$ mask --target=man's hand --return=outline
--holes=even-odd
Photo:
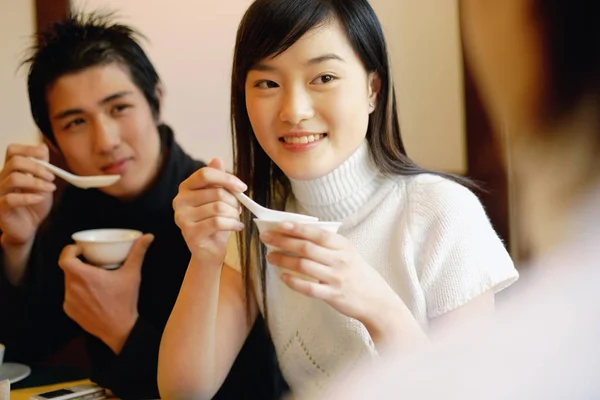
[[[63,306],[65,313],[82,327],[87,332],[99,338],[111,348],[115,354],[119,354],[138,318],[138,301],[141,278],[141,270],[146,252],[154,238],[150,233],[139,238],[133,245],[130,254],[122,266],[116,270],[107,270],[84,263],[77,257],[82,254],[82,249],[77,245],[69,245],[64,248],[60,256],[59,263],[65,274],[65,298]]]
[[[27,157],[33,157],[49,161],[49,151],[47,145],[30,146],[13,144],[7,147],[5,163],[0,173],[0,229],[2,233],[0,237],[0,243],[4,251],[4,262],[7,275],[12,284],[18,285],[22,280],[32,244],[39,225],[48,215],[52,205],[52,194],[56,187],[53,182],[54,175]]]

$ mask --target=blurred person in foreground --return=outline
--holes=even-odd
[[[600,396],[600,347],[596,344],[600,333],[600,304],[597,293],[600,282],[600,63],[600,27],[597,2],[593,0],[463,0],[461,4],[466,54],[482,96],[491,114],[497,133],[507,133],[516,183],[519,222],[524,228],[523,237],[531,246],[535,256],[520,284],[489,326],[463,329],[445,337],[425,351],[421,349],[408,353],[390,349],[374,366],[370,363],[348,372],[323,398],[331,399],[396,398],[492,399],[593,398]]]

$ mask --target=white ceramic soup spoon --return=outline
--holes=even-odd
[[[258,218],[261,220],[270,221],[288,221],[292,222],[297,221],[299,222],[304,221],[306,222],[311,221],[318,221],[318,218],[310,216],[294,213],[275,210],[272,210],[262,206],[255,202],[243,193],[233,193],[236,198],[250,211]]]
[[[29,159],[43,166],[56,175],[73,185],[83,189],[103,187],[109,186],[118,181],[122,177],[119,175],[108,175],[86,176],[78,176],[70,173],[45,161],[32,157],[28,157]]]

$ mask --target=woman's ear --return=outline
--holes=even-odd
[[[370,73],[368,78],[369,80],[368,85],[369,85],[368,89],[369,97],[369,104],[372,112],[376,108],[378,96],[380,92],[381,88],[381,78],[377,72]]]

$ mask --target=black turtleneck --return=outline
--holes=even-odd
[[[204,164],[191,158],[178,146],[169,127],[162,124],[159,129],[163,148],[163,164],[157,179],[145,193],[130,201],[122,201],[95,189],[85,190],[66,186],[49,217],[38,232],[31,254],[25,284],[16,288],[11,286],[4,275],[4,268],[0,268],[0,343],[6,344],[6,359],[24,362],[34,362],[48,356],[81,332],[81,328],[64,313],[62,307],[64,296],[64,275],[58,264],[59,254],[66,245],[72,243],[71,234],[80,230],[100,228],[130,228],[153,234],[155,238],[144,259],[138,305],[139,317],[119,356],[97,338],[86,333],[86,346],[92,366],[91,379],[122,398],[157,398],[157,359],[161,335],[175,302],[189,262],[190,253],[179,229],[175,224],[172,202],[177,193],[179,184]],[[259,318],[234,366],[216,398],[231,399],[266,399],[280,397],[279,376],[272,347]]]

